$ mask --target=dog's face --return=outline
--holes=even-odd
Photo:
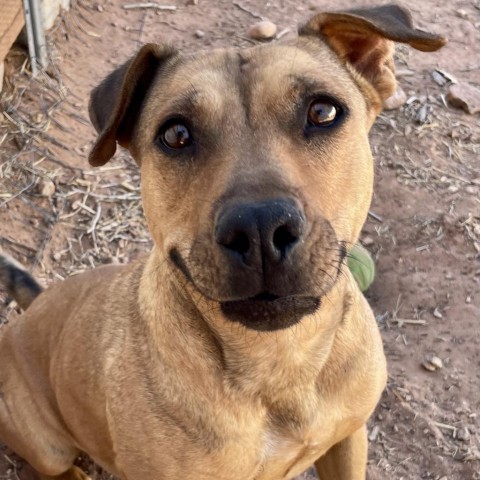
[[[375,31],[366,12],[372,12],[378,21],[379,8],[358,13],[320,14],[312,19],[294,45],[266,45],[244,50],[223,50],[187,56],[156,46],[146,46],[133,60],[112,74],[92,95],[91,118],[101,134],[91,156],[92,163],[102,164],[115,152],[115,140],[128,147],[141,168],[145,215],[156,245],[171,264],[202,296],[219,303],[226,318],[258,330],[285,328],[314,312],[337,279],[348,247],[355,243],[366,217],[372,193],[373,168],[367,134],[383,100],[395,91],[391,43],[386,33]],[[412,44],[420,38],[402,16],[404,10],[387,11],[386,30],[394,18],[403,28],[404,40]],[[422,33],[422,47],[438,48],[442,40]]]
[[[355,241],[366,216],[372,189],[372,164],[367,137],[368,126],[366,102],[346,70],[340,69],[334,56],[325,45],[311,45],[304,41],[295,46],[264,46],[244,51],[226,50],[178,59],[168,76],[154,85],[141,117],[134,147],[136,157],[141,158],[142,188],[146,216],[155,242],[203,295],[219,302],[227,315],[258,328],[285,326],[317,308],[320,300],[335,281],[348,245]]]

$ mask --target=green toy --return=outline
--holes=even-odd
[[[370,287],[374,280],[375,276],[375,264],[373,259],[369,252],[358,242],[348,253],[347,264],[361,291],[364,292]]]

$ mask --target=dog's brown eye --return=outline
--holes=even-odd
[[[189,146],[192,142],[192,138],[189,130],[184,124],[180,123],[172,123],[163,131],[162,135],[162,139],[165,145],[170,148],[175,149],[181,149]]]
[[[308,120],[311,125],[318,126],[327,126],[332,125],[336,118],[338,114],[338,110],[336,106],[332,103],[327,100],[316,100],[310,105],[308,113]]]

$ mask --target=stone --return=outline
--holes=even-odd
[[[251,26],[248,32],[249,37],[256,40],[267,40],[272,39],[275,35],[277,31],[277,26],[273,23],[269,21],[261,21]]]
[[[475,114],[480,112],[480,89],[467,83],[459,83],[450,86],[447,95],[447,99],[452,106],[460,108],[470,114]]]
[[[196,30],[194,34],[196,38],[200,39],[204,37],[205,37],[205,32],[201,30]]]
[[[467,441],[469,440],[471,436],[469,431],[468,428],[464,427],[465,428],[461,428],[458,430],[456,438],[461,441]]]
[[[442,360],[438,357],[434,355],[430,355],[426,356],[422,363],[423,368],[428,371],[432,372],[440,369],[443,368],[443,364]]]
[[[392,110],[397,109],[401,107],[406,103],[407,99],[406,93],[404,91],[401,87],[398,87],[396,92],[391,96],[385,100],[383,106],[385,110]]]
[[[40,195],[44,197],[52,197],[55,192],[56,188],[54,183],[51,179],[47,178],[41,178],[38,183],[37,186],[37,190]]]

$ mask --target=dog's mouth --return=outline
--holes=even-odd
[[[179,269],[190,284],[201,294],[213,301],[219,302],[221,310],[227,320],[239,323],[250,329],[258,331],[272,331],[286,329],[300,322],[305,316],[313,314],[320,306],[322,297],[304,294],[286,295],[280,296],[266,290],[251,297],[229,300],[215,299],[205,293],[198,287],[181,255],[175,250],[171,250],[170,257],[175,266]]]
[[[273,331],[288,328],[298,323],[305,316],[313,313],[320,307],[320,298],[309,296],[292,296],[280,297],[268,292],[263,292],[253,297],[241,300],[221,302],[221,309],[223,313],[229,320],[240,323],[246,327],[252,329],[259,331]]]

